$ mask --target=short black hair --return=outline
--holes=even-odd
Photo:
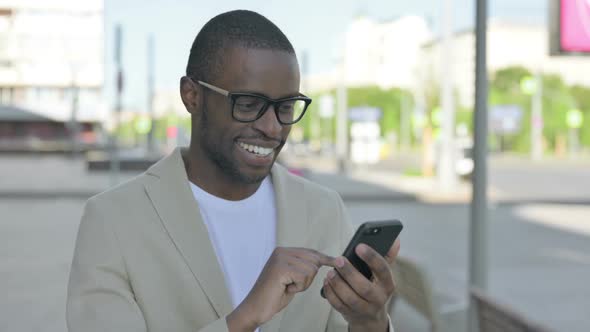
[[[261,14],[247,10],[235,10],[217,15],[206,23],[195,38],[191,48],[185,75],[205,81],[211,81],[222,68],[223,54],[229,47],[239,47],[276,50],[295,55],[293,47],[289,40],[277,26]]]

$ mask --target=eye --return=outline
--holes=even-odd
[[[242,96],[238,98],[237,99],[235,105],[236,109],[243,112],[258,111],[263,107],[264,101],[260,99],[255,97],[246,96]]]
[[[287,101],[280,104],[279,111],[285,113],[292,112],[294,108],[295,102],[296,101]]]

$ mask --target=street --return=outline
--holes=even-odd
[[[590,324],[590,287],[587,282],[590,278],[590,206],[526,204],[522,205],[500,205],[490,210],[489,227],[489,293],[499,302],[507,305],[528,317],[558,331],[587,331]],[[468,232],[469,210],[467,205],[447,204],[438,205],[415,203],[391,204],[349,203],[348,207],[355,223],[367,220],[397,217],[404,222],[405,228],[402,234],[402,249],[400,255],[411,258],[427,269],[436,290],[454,298],[451,302],[465,303],[467,291]],[[535,216],[553,213],[543,222],[531,219]],[[570,225],[578,225],[579,229],[572,229]]]
[[[529,162],[521,158],[491,157],[490,162],[490,184],[500,191],[508,200],[534,200],[557,201],[577,201],[590,204],[590,164],[588,160],[583,161],[561,160],[547,160],[539,162]]]
[[[39,158],[33,163],[26,159],[0,160],[0,210],[2,214],[0,221],[0,273],[2,277],[0,307],[0,331],[64,331],[66,287],[77,227],[87,193],[109,186],[107,174],[86,176],[81,164],[67,160]],[[587,188],[572,188],[570,184],[563,184],[562,195],[549,202],[531,200],[500,202],[491,206],[489,229],[489,293],[493,298],[530,318],[558,331],[584,332],[590,325],[590,286],[586,283],[590,278],[590,204],[558,203],[564,199],[583,201],[588,198],[584,192]],[[368,199],[344,195],[353,223],[386,218],[398,218],[404,222],[401,255],[412,259],[426,269],[435,289],[457,303],[465,303],[467,291],[467,274],[469,205],[465,203],[427,203],[406,198],[397,199],[393,196],[372,196]],[[588,180],[584,170],[570,172],[567,164],[545,172],[540,168],[536,174],[545,178],[556,172],[569,173],[573,181],[581,184]],[[532,185],[515,183],[523,177],[515,176],[507,183],[518,188]],[[416,326],[405,322],[403,316],[394,318],[396,326]],[[537,186],[554,186],[555,182],[538,181]],[[349,190],[362,192],[357,181]],[[9,191],[19,189],[20,195],[11,198]],[[67,195],[60,198],[60,187]],[[508,168],[505,172],[522,172]],[[39,168],[45,173],[33,172]],[[338,177],[330,179],[335,184]],[[46,195],[53,190],[56,195]],[[316,175],[318,181],[324,181]]]

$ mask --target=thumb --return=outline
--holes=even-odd
[[[401,245],[400,243],[400,239],[398,237],[388,252],[385,256],[385,258],[389,264],[393,264],[395,260],[399,253]]]
[[[298,292],[299,291],[297,285],[294,283],[292,283],[288,285],[287,284],[286,291],[289,294],[293,294]]]

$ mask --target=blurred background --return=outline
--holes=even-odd
[[[475,0],[362,1],[358,0],[269,2],[265,1],[113,0],[0,0],[0,294],[0,331],[64,331],[66,287],[77,229],[85,199],[135,176],[175,147],[189,144],[190,119],[181,102],[178,87],[194,37],[207,20],[222,12],[234,9],[253,9],[275,22],[290,39],[296,49],[302,72],[301,91],[314,99],[305,117],[293,130],[279,160],[295,173],[334,189],[341,193],[354,222],[397,217],[407,226],[402,235],[401,270],[411,271],[408,283],[424,278],[417,300],[403,289],[391,310],[397,331],[464,331],[469,297],[470,209],[474,165],[473,150],[475,87]],[[590,0],[490,0],[487,33],[488,111],[487,244],[485,293],[489,300],[524,320],[558,331],[582,332],[590,330],[590,74]]]

